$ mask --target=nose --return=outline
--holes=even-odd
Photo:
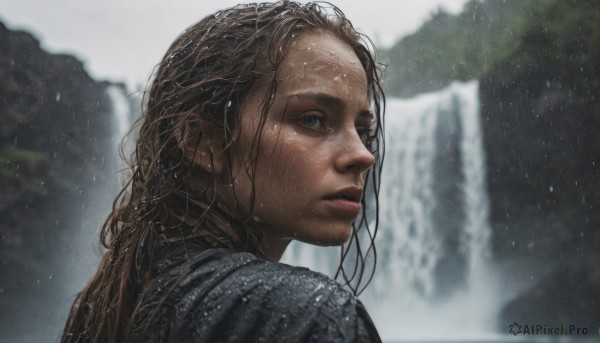
[[[373,165],[375,161],[375,157],[367,148],[363,143],[355,129],[352,127],[348,135],[344,135],[344,137],[340,143],[341,148],[335,163],[335,167],[340,173],[352,172],[358,174],[362,173]]]

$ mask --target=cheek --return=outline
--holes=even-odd
[[[263,160],[268,167],[267,174],[272,183],[285,183],[287,188],[302,191],[308,186],[306,183],[316,184],[322,175],[325,166],[326,154],[326,150],[310,141],[302,138],[302,136],[293,132],[286,134],[282,132],[277,142],[268,142],[270,147],[264,150]]]

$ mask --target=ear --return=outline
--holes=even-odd
[[[184,156],[190,160],[197,166],[209,173],[221,174],[223,170],[224,154],[223,140],[217,137],[215,128],[204,120],[187,120],[184,118],[174,124],[175,137],[179,148],[183,152]]]

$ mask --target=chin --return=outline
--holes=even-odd
[[[348,225],[343,227],[337,227],[330,230],[325,234],[321,234],[311,237],[307,237],[303,242],[315,245],[322,246],[339,246],[344,244],[350,239],[352,231],[352,225]]]

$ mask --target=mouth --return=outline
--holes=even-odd
[[[325,197],[325,201],[326,199],[333,210],[333,211],[344,217],[355,217],[360,212],[361,208],[360,202],[362,195],[362,189],[357,187],[349,187],[337,191],[332,194]]]
[[[359,202],[360,200],[361,199],[351,195],[340,195],[338,196],[334,196],[328,197],[325,199],[330,200],[336,200],[336,199],[349,201],[354,202]]]
[[[351,186],[353,187],[347,187],[339,190],[325,197],[326,200],[337,200],[335,199],[349,201],[359,203],[362,197],[362,188]]]

